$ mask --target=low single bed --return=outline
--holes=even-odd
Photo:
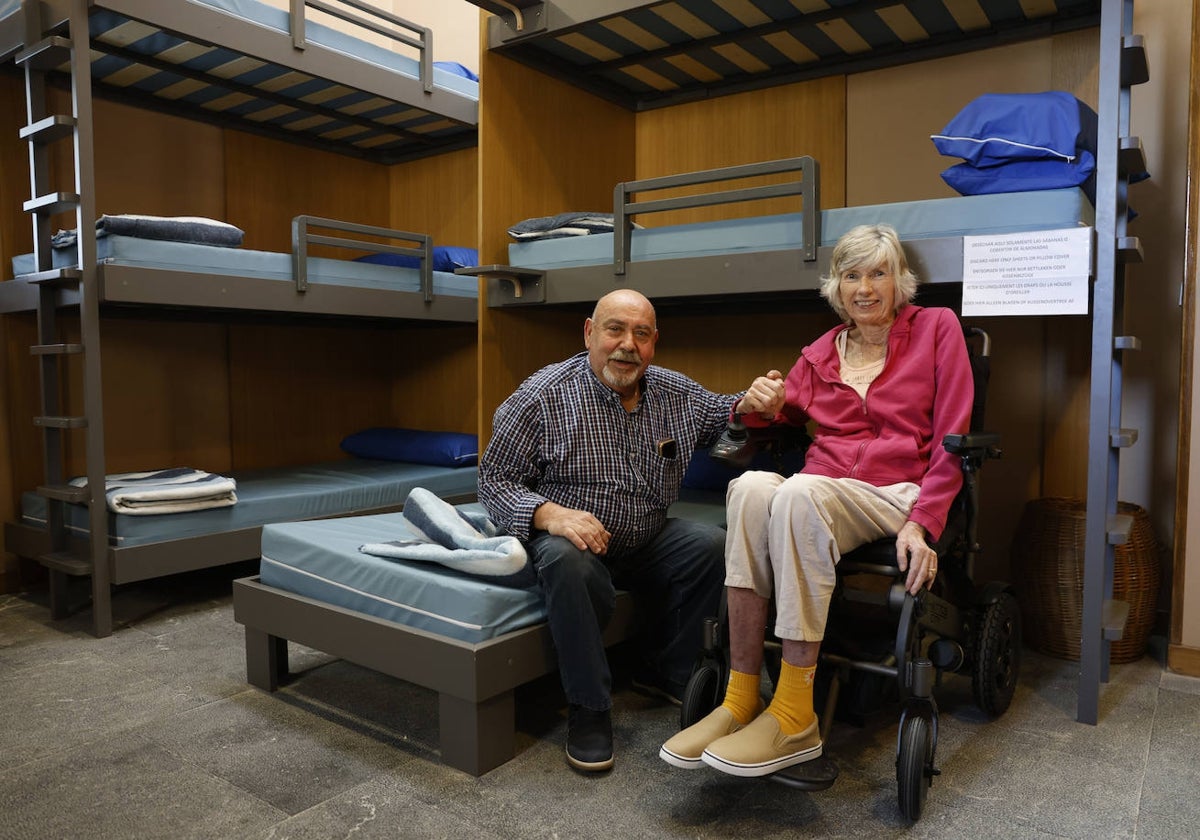
[[[261,575],[234,582],[234,619],[245,626],[248,682],[271,692],[288,676],[286,643],[295,641],[439,693],[439,730],[443,763],[474,775],[482,775],[515,755],[514,689],[556,669],[542,598],[536,588],[512,588],[430,564],[376,557],[358,551],[360,544],[395,539],[408,529],[402,513],[270,525],[262,528]],[[685,490],[670,515],[724,525],[724,494],[708,490]],[[623,592],[605,637],[609,645],[630,638],[636,625],[632,599]],[[477,504],[463,507],[481,512]]]
[[[622,183],[614,191],[613,232],[513,242],[509,247],[509,264],[462,268],[459,273],[486,276],[488,306],[589,302],[618,287],[636,288],[654,299],[763,295],[816,291],[836,240],[856,224],[886,222],[897,228],[915,273],[929,284],[961,283],[963,275],[963,237],[1087,227],[1094,225],[1093,205],[1081,188],[1011,192],[828,209],[820,206],[819,167],[811,157],[800,157]],[[635,227],[634,218],[640,214],[799,195],[801,212],[659,227]],[[776,182],[751,187],[666,198],[641,198],[637,195],[738,179],[774,177]]]

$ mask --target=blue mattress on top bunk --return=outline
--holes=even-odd
[[[476,493],[477,470],[474,466],[453,468],[392,461],[349,459],[340,461],[295,467],[227,473],[237,481],[237,502],[233,506],[185,513],[141,516],[109,513],[110,545],[122,547],[259,526],[269,523],[324,517],[401,505],[413,488],[421,486],[444,498]],[[45,523],[47,499],[32,492],[22,494],[22,521],[39,527]],[[68,505],[68,527],[80,534],[88,532],[87,509],[83,504]]]
[[[545,606],[537,586],[527,589],[499,586],[481,577],[473,577],[439,565],[367,555],[358,550],[364,543],[393,541],[411,532],[402,513],[392,513],[268,525],[263,528],[260,579],[266,585],[408,626],[474,644],[546,620]],[[685,497],[670,509],[670,515],[724,525],[724,493],[685,490]],[[463,509],[482,512],[482,507],[474,503],[459,506]]]
[[[357,58],[371,62],[419,79],[419,61],[383,46],[376,45],[312,20],[310,11],[305,21],[305,39]],[[274,8],[256,0],[196,0],[201,3],[238,16],[248,21],[290,34],[290,11]],[[444,88],[474,99],[478,99],[478,83],[435,66],[433,70],[433,81],[435,86]]]
[[[97,238],[97,259],[100,265],[124,265],[217,275],[261,278],[294,282],[292,254],[113,235]],[[308,281],[314,283],[416,292],[420,290],[420,275],[417,269],[346,260],[310,257],[308,261]],[[478,280],[436,270],[433,274],[434,294],[464,297],[478,297]],[[75,246],[52,249],[53,267],[73,267],[77,262]],[[33,273],[36,265],[33,253],[12,258],[13,275]]]
[[[896,228],[902,239],[986,235],[1093,225],[1095,212],[1083,191],[1077,188],[971,196],[821,210],[821,245],[833,245],[839,237],[857,224],[887,222]],[[802,246],[801,212],[633,230],[630,259],[636,261],[796,248]],[[543,269],[611,263],[613,259],[613,234],[607,233],[510,243],[509,262],[514,266]]]

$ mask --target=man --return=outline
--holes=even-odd
[[[651,365],[658,337],[654,308],[641,293],[620,289],[602,297],[583,326],[586,351],[532,374],[495,412],[492,438],[479,465],[479,499],[494,521],[525,544],[543,592],[569,710],[566,755],[571,766],[589,772],[612,768],[611,677],[601,634],[614,609],[616,585],[634,592],[663,608],[651,623],[645,674],[634,678],[678,700],[682,694],[700,645],[703,619],[716,613],[724,577],[724,533],[720,528],[665,516],[668,507],[677,499],[682,477],[695,448],[711,446],[725,426],[736,396],[714,394],[677,372]]]

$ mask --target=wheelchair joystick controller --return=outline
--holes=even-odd
[[[754,449],[750,443],[749,433],[746,427],[742,422],[740,415],[735,414],[729,421],[727,427],[710,450],[711,457],[733,468],[742,469],[749,465],[754,453]]]

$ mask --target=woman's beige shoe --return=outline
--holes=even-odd
[[[731,712],[723,706],[718,706],[715,710],[698,722],[676,734],[665,743],[660,750],[660,757],[669,764],[684,769],[700,769],[703,765],[701,756],[707,746],[718,739],[737,731],[742,728]]]
[[[796,735],[788,736],[782,733],[778,721],[772,714],[763,712],[748,725],[731,734],[711,742],[702,752],[700,761],[722,772],[743,777],[760,777],[820,757],[822,753],[822,743],[817,718],[804,730]]]

